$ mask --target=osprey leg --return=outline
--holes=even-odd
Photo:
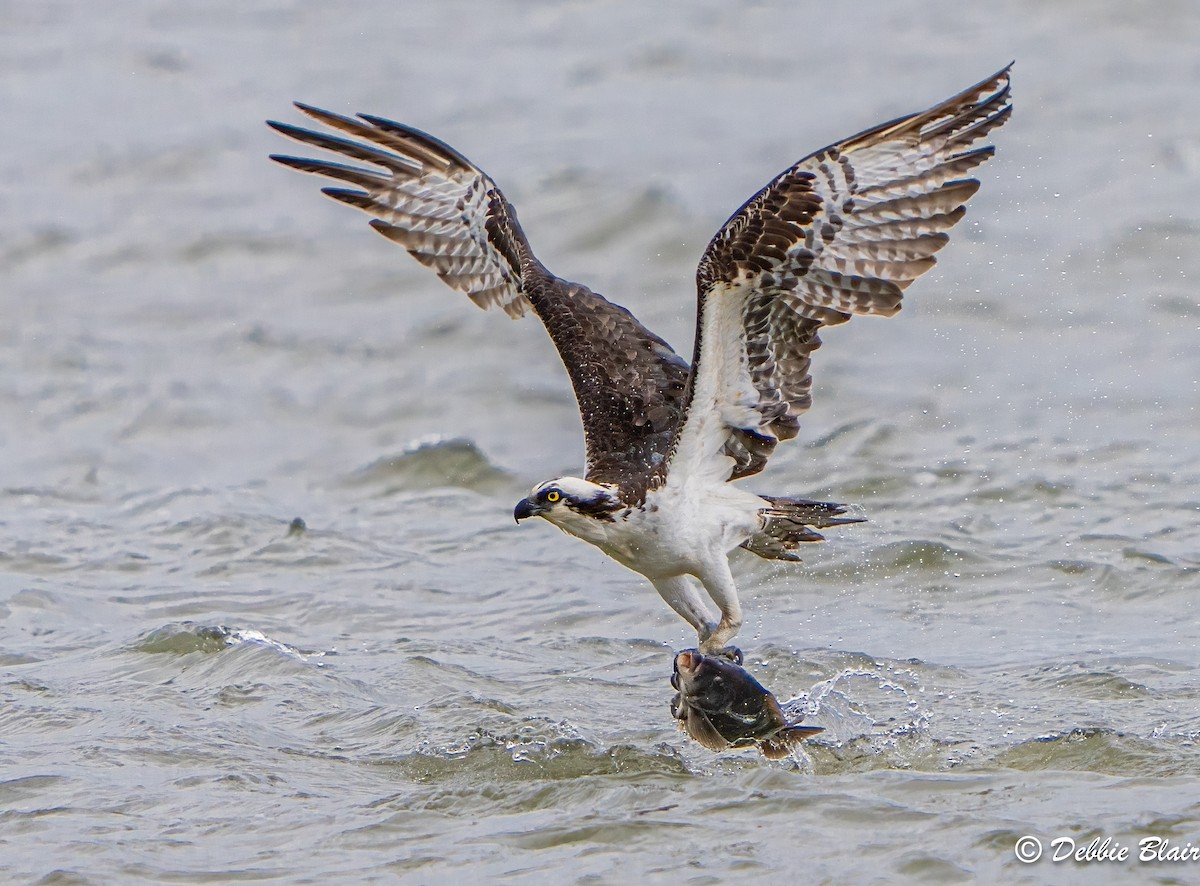
[[[718,623],[693,580],[687,575],[678,575],[650,581],[666,603],[696,629],[702,650],[709,642],[709,638],[720,629]]]
[[[720,607],[721,619],[715,630],[707,638],[701,637],[700,650],[706,654],[719,654],[729,641],[736,635],[742,624],[743,618],[735,584],[726,557],[721,556],[715,563],[711,563],[698,577],[711,598]]]

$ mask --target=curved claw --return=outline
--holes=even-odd
[[[713,652],[709,654],[725,657],[736,664],[740,666],[744,663],[744,657],[742,651],[737,646],[729,645]]]

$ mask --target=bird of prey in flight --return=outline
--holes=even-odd
[[[626,310],[581,285],[553,275],[534,254],[511,206],[491,178],[455,149],[420,130],[373,115],[343,116],[299,103],[296,107],[330,131],[315,131],[273,121],[268,124],[288,138],[339,155],[345,162],[272,155],[281,164],[342,183],[322,192],[374,216],[369,224],[482,308],[498,307],[514,318],[532,311],[545,326],[569,374],[582,418],[586,449],[584,477],[558,477],[539,484],[514,509],[516,520],[540,516],[647,578],[666,602],[697,631],[700,651],[718,652],[737,634],[743,616],[727,555],[738,545],[764,558],[796,561],[798,545],[823,539],[816,530],[852,522],[840,504],[749,492],[734,483],[761,471],[778,443],[797,435],[800,415],[811,406],[810,362],[822,329],[861,315],[891,316],[900,309],[904,289],[930,269],[979,184],[969,173],[995,153],[981,141],[1011,116],[1009,67],[925,111],[883,123],[811,154],[780,173],[731,216],[710,241],[698,265],[697,330],[691,364]]]

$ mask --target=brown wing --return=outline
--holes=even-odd
[[[734,460],[716,459],[706,470],[734,479],[760,471],[777,442],[796,436],[799,415],[811,406],[810,356],[820,345],[819,328],[847,321],[852,314],[892,315],[900,309],[903,290],[935,264],[934,254],[948,242],[946,231],[964,217],[963,204],[978,190],[979,182],[964,175],[994,154],[994,148],[974,145],[1010,117],[1009,67],[927,111],[891,121],[818,151],[783,172],[735,213],[711,241],[698,269],[698,328],[690,400],[673,461],[683,454],[699,470],[699,461],[723,454]]]
[[[555,277],[535,258],[511,206],[489,176],[448,145],[412,127],[366,114],[353,119],[297,103],[304,113],[351,139],[268,120],[269,125],[289,138],[369,165],[369,167],[273,154],[272,159],[286,166],[355,185],[351,188],[323,188],[324,194],[375,216],[370,226],[400,245],[454,289],[465,293],[481,308],[499,306],[516,318],[532,307],[546,327],[569,373],[580,409],[586,441],[589,480],[612,483],[662,463],[681,415],[688,365],[662,339],[649,332],[630,312],[581,286]]]

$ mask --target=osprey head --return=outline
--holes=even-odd
[[[542,483],[535,487],[527,498],[520,500],[513,511],[516,522],[529,517],[540,516],[566,530],[581,519],[599,520],[607,522],[613,522],[613,513],[625,507],[618,497],[615,486],[592,483],[583,479],[572,477],[564,477]]]

